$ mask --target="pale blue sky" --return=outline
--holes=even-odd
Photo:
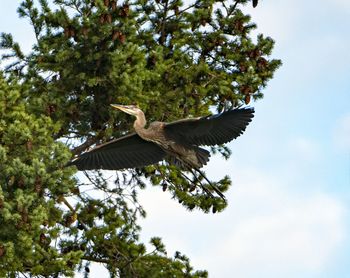
[[[260,1],[256,9],[248,9],[258,26],[258,31],[275,38],[276,44],[273,56],[282,59],[283,64],[264,92],[265,98],[254,104],[256,116],[244,135],[230,144],[233,154],[228,162],[215,156],[206,168],[209,178],[218,178],[228,173],[232,178],[234,184],[228,194],[229,206],[224,213],[213,215],[187,211],[158,188],[147,188],[140,196],[149,217],[141,222],[143,227],[142,239],[147,242],[151,236],[161,236],[171,254],[177,249],[189,256],[195,268],[209,270],[209,277],[219,278],[274,277],[322,278],[331,277],[345,278],[350,277],[350,101],[349,93],[350,85],[350,0],[291,1]],[[27,23],[16,16],[16,1],[2,1],[0,12],[0,31],[13,33],[16,40],[28,50],[34,39]]]

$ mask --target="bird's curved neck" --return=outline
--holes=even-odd
[[[137,115],[135,120],[134,125],[133,125],[136,132],[144,130],[147,122],[145,117],[144,113],[140,111]]]

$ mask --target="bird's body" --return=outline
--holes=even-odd
[[[137,106],[132,106],[112,105],[112,106],[136,117],[134,124],[135,133],[133,133],[100,145],[82,154],[70,162],[68,165],[74,165],[80,170],[91,170],[96,169],[117,170],[129,168],[136,168],[154,164],[162,160],[167,160],[169,163],[177,166],[184,170],[190,171],[195,175],[192,169],[198,172],[202,177],[206,179],[213,189],[221,197],[225,200],[224,196],[205,176],[199,169],[209,161],[210,152],[200,147],[204,145],[210,146],[224,144],[236,138],[241,135],[253,117],[254,108],[243,108],[230,110],[222,113],[210,116],[180,120],[171,123],[159,122],[152,122],[146,129],[146,119],[144,113]],[[202,186],[203,189],[211,196],[211,191]]]
[[[197,157],[197,153],[193,147],[186,147],[183,145],[176,142],[170,138],[167,138],[166,134],[164,131],[166,124],[163,122],[156,121],[151,123],[148,128],[145,128],[146,124],[146,120],[144,114],[141,110],[138,110],[136,115],[137,119],[134,123],[134,127],[136,134],[146,141],[154,143],[162,149],[166,153],[170,156],[170,161],[176,162],[179,166],[181,161],[184,165],[182,166],[189,165],[198,168],[202,167],[203,165]]]
[[[157,144],[164,152],[168,154],[168,160],[173,163],[183,168],[190,167],[201,168],[209,159],[209,152],[201,148],[193,146],[186,146],[171,139],[172,138],[167,138],[166,134],[164,131],[166,125],[165,123],[156,121],[151,123],[147,129],[142,125],[134,124],[134,128],[136,132],[143,140],[151,142]],[[206,158],[203,160],[203,156]],[[137,123],[137,121],[134,122]]]
[[[129,168],[140,167],[156,163],[162,160],[166,159],[171,163],[186,169],[192,168],[199,169],[209,161],[210,152],[198,146],[205,145],[219,145],[228,142],[242,134],[248,124],[253,116],[254,108],[249,108],[233,109],[217,115],[195,118],[179,120],[171,123],[159,122],[153,122],[146,128],[146,120],[143,112],[137,106],[132,106],[112,105],[112,106],[136,117],[134,124],[135,133],[116,139],[100,145],[82,154],[69,163],[69,165],[74,165],[80,170],[104,169],[113,170],[117,170]]]

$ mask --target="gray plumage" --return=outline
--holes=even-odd
[[[131,115],[137,116],[134,125],[135,133],[133,133],[100,145],[82,154],[70,162],[67,166],[74,165],[80,170],[104,169],[111,170],[117,170],[129,168],[141,167],[153,164],[165,159],[174,164],[184,169],[199,169],[208,162],[210,153],[199,146],[210,146],[224,144],[236,138],[242,134],[253,117],[254,108],[245,108],[233,109],[219,114],[203,117],[179,120],[171,123],[157,122],[152,123],[146,128],[146,120],[144,114],[138,107],[134,106],[112,105],[113,108],[119,109]]]

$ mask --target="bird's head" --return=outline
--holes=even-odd
[[[131,115],[136,116],[142,111],[141,109],[134,105],[125,105],[111,104],[111,106],[115,109],[121,110],[122,111],[126,113]]]

